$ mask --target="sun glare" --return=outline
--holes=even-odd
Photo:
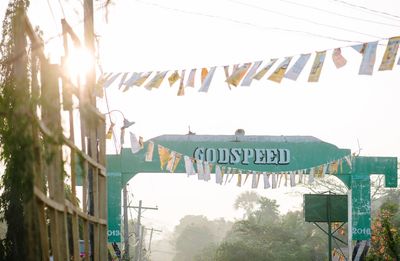
[[[84,48],[72,48],[74,49],[70,49],[69,54],[66,60],[66,72],[68,76],[70,76],[71,80],[74,81],[79,79],[80,83],[84,84],[86,74],[88,73],[94,61],[93,60],[88,50]]]

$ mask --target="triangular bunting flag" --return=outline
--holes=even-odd
[[[146,89],[159,88],[163,80],[168,72],[169,71],[164,71],[162,72],[157,72],[157,73],[145,86]]]
[[[359,71],[360,76],[361,75],[371,75],[373,74],[373,70],[376,58],[376,53],[378,41],[374,41],[376,42],[371,42],[366,44],[365,49],[363,53],[363,56]]]
[[[160,165],[162,171],[169,160],[170,156],[169,150],[161,145],[158,145],[158,151],[160,159]]]
[[[278,59],[270,59],[270,60],[266,65],[266,66],[262,68],[259,72],[255,74],[253,78],[257,80],[262,80],[260,79],[264,77],[264,76],[275,63]]]
[[[228,78],[226,81],[227,82],[230,84],[231,84],[236,87],[237,86],[238,86],[240,82],[246,73],[249,68],[251,64],[252,63],[246,63],[244,64],[232,72],[232,73]]]
[[[316,52],[316,54],[313,65],[312,66],[311,71],[309,75],[308,82],[318,82],[322,69],[324,62],[326,54],[326,51],[321,51],[323,52]]]
[[[275,70],[267,79],[275,82],[280,83],[287,69],[292,58],[293,57],[286,57],[281,63]]]
[[[137,153],[139,150],[140,152],[141,146],[139,142],[134,133],[130,132],[130,134],[131,150],[133,154]]]
[[[256,61],[252,66],[243,80],[241,84],[241,86],[250,86],[253,79],[253,78],[262,62],[263,61]]]
[[[187,87],[194,87],[195,78],[196,70],[197,69],[191,69],[191,70],[188,77],[186,84]]]
[[[308,61],[311,55],[312,54],[302,54],[295,63],[286,73],[284,76],[285,78],[296,81],[298,77],[302,71],[304,67]]]
[[[168,77],[168,81],[171,88],[172,86],[175,82],[179,80],[180,77],[178,71],[176,70]]]
[[[216,67],[212,67],[205,78],[203,82],[202,80],[202,85],[200,89],[199,88],[199,92],[208,92],[209,87],[214,74],[216,69]]]
[[[384,54],[382,60],[381,64],[379,68],[379,71],[390,70],[392,70],[396,56],[398,51],[400,40],[400,36],[396,36],[398,37],[393,37],[388,40],[387,46]]]

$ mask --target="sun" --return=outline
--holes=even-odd
[[[71,48],[65,61],[65,72],[74,83],[84,84],[87,73],[93,68],[94,60],[90,53],[87,49],[82,47],[76,48]]]

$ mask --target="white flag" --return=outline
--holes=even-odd
[[[131,150],[133,154],[137,153],[141,148],[141,146],[138,140],[135,135],[131,131],[130,134],[130,138],[131,146]]]
[[[196,158],[196,163],[197,169],[198,179],[200,180],[204,180],[204,169],[203,162],[201,160],[197,160]]]
[[[223,179],[222,176],[221,170],[219,165],[216,165],[215,169],[216,181],[217,184],[222,184]]]
[[[206,181],[210,180],[210,174],[211,172],[210,167],[210,163],[209,163],[205,161],[204,163],[203,161],[204,167],[204,180]]]
[[[270,174],[268,174],[265,172],[263,172],[264,188],[265,189],[270,188],[271,186],[269,180]]]
[[[258,184],[257,180],[258,181],[257,177],[257,173],[254,171],[253,170],[252,177],[252,186],[253,190],[255,187],[256,189]]]
[[[241,86],[250,86],[251,82],[252,82],[253,78],[262,62],[263,61],[256,61],[252,66],[243,80],[241,84]]]
[[[195,173],[192,160],[191,159],[191,158],[185,155],[184,158],[185,170],[188,176],[192,175],[196,174]]]
[[[216,66],[215,66],[211,68],[206,77],[203,83],[202,84],[201,89],[200,87],[199,92],[208,92],[209,87],[214,74],[216,69]]]

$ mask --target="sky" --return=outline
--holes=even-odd
[[[128,129],[145,140],[164,134],[186,134],[189,129],[198,134],[230,135],[240,128],[245,130],[246,135],[309,135],[365,156],[400,156],[400,123],[399,119],[400,67],[397,63],[391,71],[377,71],[389,37],[399,36],[400,18],[400,2],[392,0],[375,1],[303,0],[299,1],[279,0],[266,1],[256,0],[205,0],[199,1],[185,0],[114,0],[107,12],[96,4],[95,30],[98,37],[98,53],[102,72],[132,72],[178,70],[218,66],[217,70],[207,93],[198,92],[199,85],[185,89],[185,96],[177,97],[178,86],[169,87],[166,79],[159,89],[150,91],[136,86],[123,93],[118,89],[118,80],[105,90],[109,109],[122,111],[126,118],[137,123]],[[206,183],[182,174],[159,173],[155,174],[139,174],[129,182],[131,205],[137,205],[140,198],[145,206],[159,206],[159,211],[147,211],[143,213],[143,224],[168,232],[185,214],[204,215],[212,219],[222,217],[232,220],[243,215],[232,207],[236,196],[250,188],[250,183],[240,189],[233,184],[220,186],[211,181]],[[278,58],[278,64],[284,57],[293,56],[291,66],[299,55],[304,53],[312,53],[311,58],[296,82],[284,78],[280,84],[267,80],[272,68],[261,81],[253,81],[250,87],[239,87],[228,89],[221,66]],[[58,35],[61,29],[59,21],[64,15],[78,33],[82,32],[82,8],[80,2],[72,0],[50,1],[32,1],[29,14],[32,24],[40,27],[46,40],[46,52],[55,62],[62,51],[62,42]],[[265,190],[260,188],[255,191],[261,195],[277,199],[282,212],[301,209],[302,196],[294,189]],[[379,41],[373,75],[358,75],[362,55],[349,46],[374,41]],[[307,82],[315,52],[328,50],[318,83]],[[337,70],[331,59],[332,49],[340,47],[347,62],[346,66]],[[98,101],[101,112],[108,112],[106,101],[102,99]],[[111,140],[107,144],[108,153],[115,154],[115,146]],[[111,115],[117,126],[123,122],[116,113]],[[3,0],[0,6],[4,11],[5,5]],[[129,141],[124,146],[129,147]]]

